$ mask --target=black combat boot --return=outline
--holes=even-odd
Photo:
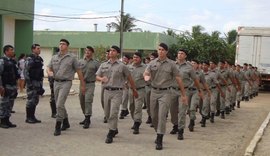
[[[79,122],[80,125],[84,125],[86,119],[82,120],[84,121]]]
[[[7,122],[7,117],[3,118],[1,120],[0,126],[1,128],[5,128],[5,129],[9,128],[9,126]]]
[[[50,101],[51,111],[51,116],[52,118],[56,118],[56,114],[57,114],[56,110],[56,106],[55,101]]]
[[[156,150],[162,150],[163,148],[163,134],[157,134],[156,143]]]
[[[214,123],[214,119],[215,113],[211,113],[211,115],[210,122],[213,123]]]
[[[9,128],[13,128],[17,127],[17,125],[12,123],[11,121],[10,123],[10,117],[7,117],[6,122],[9,127]]]
[[[221,111],[221,119],[225,119],[225,112],[223,111]]]
[[[124,119],[125,115],[125,110],[121,110],[120,116],[119,119]]]
[[[41,123],[41,120],[39,120],[35,117],[36,107],[35,105],[32,109],[32,118],[34,119],[35,123]]]
[[[249,97],[247,96],[244,97],[245,101],[249,101]]]
[[[118,129],[114,130],[113,131],[113,137],[115,137],[118,133]]]
[[[28,123],[32,124],[36,123],[36,122],[33,117],[32,113],[33,113],[32,107],[28,108],[27,106],[26,109],[26,118],[25,122]]]
[[[193,132],[194,130],[195,121],[191,119],[190,118],[190,122],[188,127],[190,132]]]
[[[106,137],[105,143],[109,144],[113,142],[113,139],[115,131],[113,130],[109,130],[108,134],[107,135],[107,139]]]
[[[202,120],[201,127],[205,127],[206,125],[206,118],[204,117],[202,117]]]
[[[61,130],[64,131],[69,128],[70,128],[70,124],[69,123],[68,118],[66,118],[63,120],[63,124]]]
[[[134,129],[133,134],[139,134],[139,128],[141,124],[140,122],[135,122],[134,125]]]
[[[237,101],[237,108],[240,108],[240,101]]]
[[[225,112],[226,114],[230,114],[230,109],[227,105],[225,108]]]
[[[103,123],[107,123],[108,121],[106,117],[104,117],[103,122]]]
[[[178,131],[178,125],[174,125],[172,130],[171,130],[170,134],[176,134]]]
[[[88,129],[91,123],[90,116],[91,115],[87,115],[86,117],[85,115],[85,120],[83,128],[86,129]]]
[[[61,121],[57,121],[55,127],[54,136],[58,136],[61,135],[61,126],[62,122]]]
[[[151,124],[152,123],[152,119],[151,116],[148,116],[148,118],[146,122],[146,124]]]
[[[230,109],[235,110],[236,103],[235,102],[232,104],[232,108]]]
[[[217,110],[216,114],[214,115],[216,116],[220,116],[220,110]]]
[[[184,129],[179,129],[178,132],[178,140],[183,140],[184,139],[183,135],[184,131]]]

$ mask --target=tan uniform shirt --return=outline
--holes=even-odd
[[[71,54],[72,53],[68,53],[63,56],[62,56],[59,54],[54,55],[48,65],[49,68],[51,68],[54,74],[54,79],[57,80],[73,80],[74,78],[75,71],[79,69],[78,61],[75,55]]]
[[[86,83],[94,82],[96,81],[96,77],[95,73],[96,73],[100,65],[99,62],[93,59],[87,60],[86,58],[84,59],[79,60],[79,65],[82,70],[83,76]]]
[[[155,88],[166,88],[171,87],[174,77],[179,76],[179,71],[177,68],[177,67],[173,61],[167,58],[166,59],[162,61],[157,58],[157,59],[154,60],[150,62],[146,68],[146,71],[150,73],[151,77],[151,86]]]
[[[127,80],[127,78],[130,73],[127,66],[118,60],[112,64],[109,59],[109,61],[102,63],[99,68],[97,72],[96,73],[97,76],[101,76],[101,77],[105,76],[108,78],[108,82],[104,84],[105,89],[106,87],[119,88],[123,88],[124,85]]]
[[[134,64],[130,65],[128,65],[129,70],[131,73],[131,75],[135,83],[135,87],[137,88],[141,88],[146,86],[146,83],[144,79],[143,74],[145,70],[146,66],[145,64],[141,64],[137,66]]]

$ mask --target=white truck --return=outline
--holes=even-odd
[[[261,73],[261,87],[270,87],[270,27],[238,27],[238,32],[236,50],[236,59],[235,63],[238,64],[242,65],[245,63],[252,64],[252,65],[257,67],[259,72]]]

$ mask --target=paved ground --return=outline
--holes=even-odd
[[[100,103],[100,86],[97,84],[94,101],[92,123],[90,129],[83,129],[78,123],[83,119],[77,95],[69,96],[66,105],[69,115],[71,125],[70,129],[62,133],[62,135],[57,137],[53,136],[54,127],[55,123],[55,119],[50,118],[49,96],[41,97],[36,113],[37,117],[42,120],[42,124],[27,124],[24,122],[25,118],[25,99],[19,97],[16,101],[15,108],[16,113],[12,116],[11,120],[19,126],[13,129],[0,129],[0,156],[13,156],[17,155],[24,156],[46,156],[50,155],[67,156],[80,155],[78,156],[95,155],[128,156],[137,155],[164,155],[168,156],[172,155],[183,156],[238,156],[243,155],[247,146],[259,127],[266,117],[270,110],[269,103],[269,93],[261,93],[259,97],[250,102],[243,102],[240,109],[236,110],[224,120],[217,118],[214,124],[207,122],[207,128],[201,128],[199,124],[200,116],[196,122],[195,132],[189,132],[186,128],[184,133],[185,140],[181,141],[177,140],[177,136],[168,134],[171,129],[170,117],[168,118],[167,129],[167,133],[164,137],[164,150],[160,151],[156,151],[154,141],[156,136],[153,129],[148,126],[147,124],[143,123],[139,135],[133,135],[131,130],[132,122],[130,115],[126,118],[119,121],[119,133],[115,138],[113,143],[108,145],[104,143],[108,130],[107,125],[102,122],[103,118],[103,112]],[[256,155],[261,155],[260,150],[265,155],[269,155],[269,140],[262,140],[257,149]],[[72,89],[78,92],[78,86],[76,81]],[[269,125],[265,135],[270,139]],[[145,123],[147,117],[145,109],[143,115]],[[48,88],[45,82],[45,88]]]

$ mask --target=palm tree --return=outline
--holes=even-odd
[[[123,15],[123,32],[127,32],[136,31],[142,32],[142,29],[140,28],[136,28],[136,25],[134,24],[136,20],[133,16],[132,18],[131,15],[127,13],[128,14]],[[114,28],[116,32],[120,32],[121,20],[120,18],[116,18],[117,22],[113,22],[111,23],[112,27],[113,28]]]

